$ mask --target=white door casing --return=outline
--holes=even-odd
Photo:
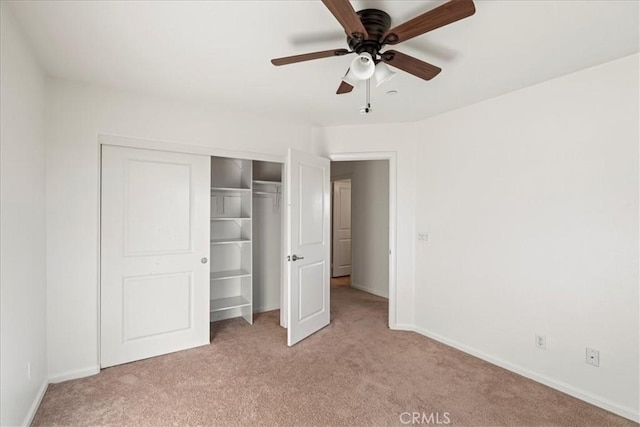
[[[330,318],[329,284],[330,274],[330,163],[328,159],[297,151],[289,150],[288,154],[286,172],[287,205],[288,215],[286,243],[290,260],[287,264],[287,327],[288,345],[291,346],[329,324]]]
[[[332,243],[333,249],[332,254],[332,277],[337,277],[346,276],[351,274],[351,180],[341,180],[333,182],[333,203],[332,208],[333,212],[332,231]]]
[[[397,294],[398,265],[397,248],[398,230],[399,226],[397,222],[397,196],[398,192],[397,183],[397,152],[371,152],[330,153],[329,157],[331,161],[338,162],[342,161],[385,160],[389,161],[389,303],[388,324],[391,329],[403,329],[407,325],[398,322],[397,313],[397,305],[398,301]],[[410,300],[412,294],[407,294],[406,288],[403,292],[405,299]],[[413,262],[408,259],[412,257],[406,256],[402,263]],[[412,270],[409,268],[405,268],[400,271],[408,272]],[[407,256],[406,247],[403,251]],[[402,226],[406,229],[406,223]],[[405,280],[410,281],[405,276]]]
[[[193,347],[209,343],[209,226],[210,160],[207,156],[102,145],[101,233],[101,367],[106,367]]]

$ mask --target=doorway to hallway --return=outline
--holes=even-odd
[[[389,188],[390,176],[389,159],[375,160],[337,161],[331,162],[332,198],[332,286],[347,286],[389,299],[389,279],[390,249],[389,245],[390,203]]]

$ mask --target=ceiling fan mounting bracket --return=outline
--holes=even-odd
[[[384,44],[382,39],[384,35],[389,29],[391,25],[391,17],[385,12],[378,9],[366,9],[356,12],[359,18],[366,30],[368,35],[366,39],[347,36],[347,42],[351,49],[358,54],[364,52],[368,52],[375,58]]]

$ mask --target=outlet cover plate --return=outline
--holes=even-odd
[[[586,347],[586,363],[593,366],[598,367],[599,367],[599,350],[594,349]]]
[[[535,334],[535,346],[540,349],[546,350],[546,336],[537,334]]]

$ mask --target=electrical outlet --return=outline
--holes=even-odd
[[[599,350],[594,349],[586,347],[586,363],[593,366],[598,367],[599,365]]]
[[[542,335],[536,334],[535,335],[535,346],[540,349],[545,350],[546,350],[546,337]]]

